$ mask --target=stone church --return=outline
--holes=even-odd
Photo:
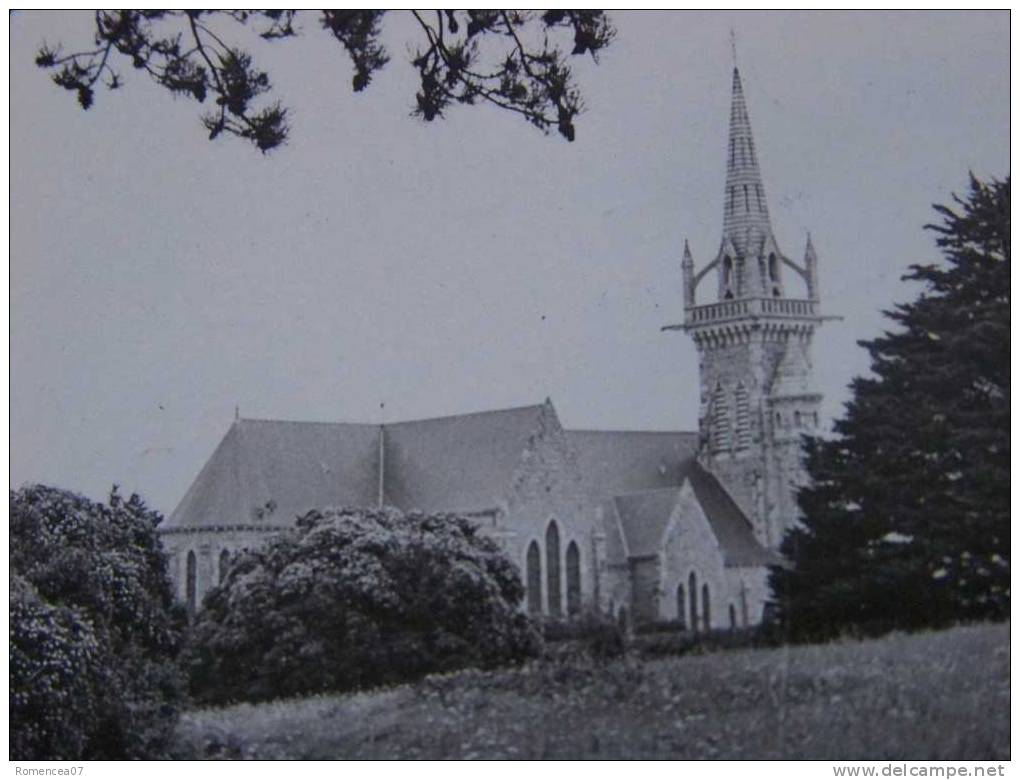
[[[800,436],[817,428],[821,396],[812,386],[810,350],[813,333],[820,322],[815,251],[809,238],[800,264],[783,254],[773,235],[739,72],[734,68],[721,241],[714,257],[698,271],[686,242],[682,259],[684,322],[663,329],[685,331],[695,342],[699,357],[700,391],[699,429],[691,432],[565,430],[551,401],[527,407],[389,424],[289,422],[240,418],[234,422],[174,512],[160,527],[177,593],[192,609],[223,575],[230,552],[259,543],[310,509],[331,506],[394,506],[404,510],[457,512],[475,520],[519,566],[527,592],[523,608],[536,615],[569,618],[591,609],[639,623],[673,620],[692,630],[722,629],[760,623],[768,600],[767,567],[779,559],[776,551],[785,531],[796,519],[795,488],[804,478],[800,462]],[[715,286],[714,300],[698,303],[697,290]]]

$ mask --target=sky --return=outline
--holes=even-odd
[[[408,54],[413,21],[394,11],[383,24],[391,61],[363,93],[352,94],[347,56],[306,17],[302,39],[263,44],[238,30],[291,112],[293,129],[287,146],[266,157],[237,139],[206,140],[196,103],[171,97],[127,66],[123,90],[99,93],[88,113],[32,63],[40,42],[82,45],[90,41],[90,14],[39,11],[10,16],[10,257],[11,485],[42,481],[103,499],[114,482],[166,514],[172,511],[239,411],[242,417],[324,421],[387,422],[533,404],[550,397],[567,428],[694,430],[698,411],[697,354],[687,335],[660,330],[683,319],[680,259],[687,238],[699,269],[713,257],[720,240],[732,62],[732,29],[775,235],[784,253],[799,263],[809,230],[818,254],[822,309],[843,319],[825,323],[814,339],[814,368],[827,424],[841,414],[851,379],[868,371],[867,355],[857,344],[889,327],[880,312],[916,296],[918,289],[900,280],[910,264],[939,261],[927,224],[935,217],[930,207],[966,190],[968,173],[1001,178],[1009,174],[1009,12],[625,12],[612,15],[619,36],[599,60],[574,62],[587,108],[572,144],[491,107],[458,107],[430,125],[409,117],[416,85]]]

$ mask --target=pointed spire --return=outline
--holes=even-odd
[[[817,270],[817,255],[812,240],[810,232],[808,232],[804,258],[805,276],[808,292],[809,299],[818,301]]]
[[[763,241],[765,237],[771,235],[771,230],[763,183],[752,135],[750,122],[738,67],[734,67],[733,74],[730,122],[727,156],[727,169],[723,229],[724,239],[728,237],[743,256],[754,243]]]
[[[694,263],[687,239],[685,238],[682,264],[683,289],[685,308],[694,307],[695,299]]]

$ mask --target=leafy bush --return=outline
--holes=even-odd
[[[236,555],[222,584],[208,592],[191,632],[185,659],[195,697],[206,702],[257,700],[324,691],[339,691],[407,681],[429,674],[473,666],[488,668],[523,660],[540,652],[541,637],[519,608],[524,592],[517,571],[494,542],[478,534],[473,523],[453,515],[408,514],[389,509],[334,509],[311,512],[299,519],[295,529],[277,536],[263,548]]]
[[[108,506],[57,488],[35,485],[10,493],[11,586],[10,603],[10,674],[11,756],[12,760],[148,758],[159,756],[167,743],[185,687],[174,660],[179,638],[179,618],[172,609],[172,593],[156,531],[160,515],[147,509],[136,495],[125,502],[114,488]]]
[[[11,758],[35,758],[66,759],[78,757],[84,752],[88,739],[87,726],[95,717],[94,702],[102,684],[98,641],[90,623],[80,610],[46,604],[24,578],[12,573],[10,580],[10,676]]]

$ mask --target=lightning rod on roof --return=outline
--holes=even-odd
[[[239,405],[235,405],[235,415],[234,417],[235,421],[239,421]]]

